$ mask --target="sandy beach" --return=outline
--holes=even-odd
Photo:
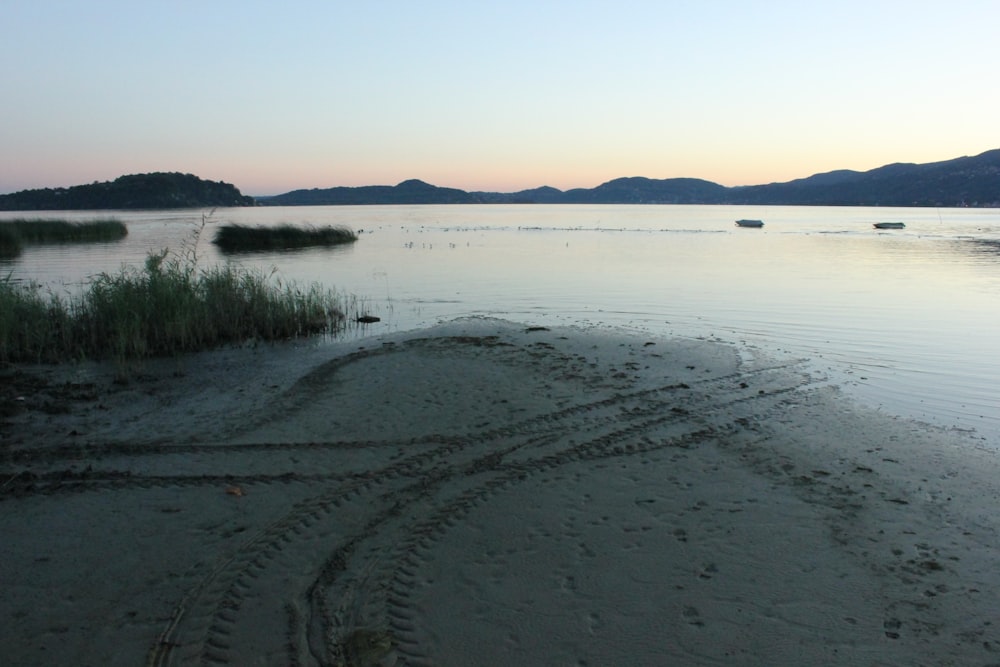
[[[0,663],[16,665],[1000,665],[1000,466],[994,445],[975,433],[944,430],[877,412],[851,401],[807,361],[710,340],[662,339],[622,331],[542,327],[479,317],[355,342],[264,345],[147,362],[124,384],[114,382],[114,368],[96,364],[2,369],[0,431]]]

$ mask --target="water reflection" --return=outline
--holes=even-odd
[[[1000,240],[994,239],[981,239],[971,238],[967,240],[966,247],[971,247],[971,252],[981,255],[1000,255]]]

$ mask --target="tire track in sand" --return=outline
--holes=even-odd
[[[488,499],[491,494],[530,475],[542,474],[569,461],[632,455],[664,447],[692,447],[713,437],[716,428],[703,422],[723,415],[728,423],[744,405],[748,414],[759,413],[810,383],[805,375],[790,383],[789,365],[733,373],[691,384],[673,384],[586,401],[504,427],[457,438],[409,462],[377,471],[370,478],[349,484],[340,483],[295,507],[290,513],[247,541],[233,557],[216,567],[174,612],[170,623],[150,653],[150,664],[237,664],[252,654],[291,664],[371,664],[391,650],[410,663],[421,660],[420,648],[406,643],[405,581],[411,549],[397,546],[431,542],[441,527],[460,519],[465,510]],[[287,628],[264,641],[253,629],[261,627]],[[295,594],[289,601],[288,572],[303,573],[292,585]],[[645,435],[655,429],[667,429],[655,439]],[[750,383],[770,386],[766,389],[749,390]],[[361,560],[361,567],[348,567],[351,560]]]

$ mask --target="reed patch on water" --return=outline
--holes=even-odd
[[[0,221],[0,256],[18,256],[25,245],[34,244],[77,243],[114,241],[124,238],[128,233],[126,225],[118,219],[110,218],[74,222],[62,219],[40,219],[19,218]]]
[[[4,258],[17,257],[21,252],[23,248],[23,243],[13,228],[7,225],[0,225],[0,258]]]
[[[351,300],[317,284],[305,287],[275,279],[275,274],[226,264],[201,270],[194,261],[162,252],[149,254],[143,267],[124,267],[116,273],[102,273],[95,277],[80,296],[68,298],[45,292],[37,285],[16,283],[8,277],[0,281],[0,362],[59,362],[86,358],[112,359],[124,365],[145,358],[191,352],[249,340],[279,340],[320,333],[336,333],[346,325],[345,307],[354,305]]]
[[[285,224],[274,226],[262,226],[254,227],[242,225],[225,225],[218,228],[212,242],[222,251],[229,253],[302,248],[308,247],[340,245],[355,242],[358,237],[351,229],[341,226],[313,227]]]

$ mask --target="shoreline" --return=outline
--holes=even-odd
[[[990,508],[1000,493],[997,458],[966,435],[880,414],[849,400],[804,361],[754,354],[721,343],[579,328],[538,328],[492,319],[464,319],[422,330],[342,343],[298,343],[218,351],[148,363],[128,385],[114,385],[107,366],[30,369],[47,380],[23,412],[5,419],[0,480],[0,574],[8,589],[0,606],[0,652],[17,664],[188,664],[208,660],[224,664],[650,664],[673,660],[691,664],[938,664],[998,661],[1000,630],[993,625],[1000,558],[994,551],[1000,527]]]

